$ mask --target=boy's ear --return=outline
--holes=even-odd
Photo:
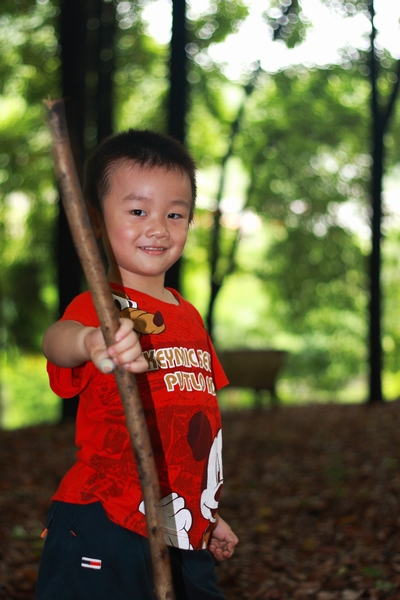
[[[101,225],[102,221],[102,217],[100,213],[93,206],[93,205],[86,201],[86,205],[89,216],[92,226],[94,232],[95,238],[101,238],[102,236],[102,229]]]

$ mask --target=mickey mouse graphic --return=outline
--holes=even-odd
[[[222,455],[222,431],[221,428],[213,438],[212,429],[207,415],[200,410],[190,419],[187,440],[196,462],[204,462],[204,468],[201,489],[200,507],[202,516],[210,522],[210,530],[215,522],[219,499],[223,482]],[[190,540],[189,534],[192,523],[192,514],[186,507],[185,497],[179,496],[176,492],[172,492],[162,498],[159,504],[163,525],[161,529],[165,544],[183,549],[193,549]],[[139,507],[140,511],[145,514],[144,502],[142,501]],[[203,548],[206,547],[209,532],[203,540]]]
[[[187,438],[195,460],[199,463],[207,458],[204,469],[202,484],[202,491],[200,503],[202,516],[214,524],[216,520],[215,517],[217,512],[219,499],[223,482],[222,453],[222,432],[221,428],[213,439],[211,426],[208,417],[203,411],[199,411],[191,419]]]
[[[162,498],[158,504],[161,513],[162,523],[161,532],[165,543],[170,546],[182,549],[193,549],[189,537],[189,532],[192,525],[192,514],[185,506],[185,499],[177,494],[175,491]],[[145,514],[145,506],[143,500],[139,506],[139,511]]]

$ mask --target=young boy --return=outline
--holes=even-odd
[[[180,143],[166,136],[149,131],[130,130],[106,139],[93,153],[86,166],[84,192],[90,211],[95,234],[102,242],[107,258],[110,287],[121,317],[115,343],[107,349],[89,292],[85,292],[72,301],[62,318],[47,330],[43,341],[51,387],[61,397],[80,396],[76,425],[77,461],[65,476],[53,498],[46,527],[47,533],[37,584],[36,600],[154,600],[143,498],[122,406],[113,375],[101,372],[102,361],[107,357],[136,374],[159,474],[161,492],[162,534],[169,548],[176,600],[199,600],[224,599],[216,585],[215,562],[232,556],[238,539],[217,511],[222,482],[221,425],[215,390],[225,385],[227,381],[198,312],[175,291],[164,287],[165,272],[182,254],[193,215],[196,191],[195,166],[191,157]]]

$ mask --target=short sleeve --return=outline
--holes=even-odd
[[[48,361],[47,365],[50,387],[55,394],[63,398],[70,398],[75,396],[82,392],[89,382],[95,369],[91,361],[73,368],[68,368],[60,367]],[[85,292],[72,300],[65,311],[60,321],[71,320],[77,321],[86,326],[98,327],[99,323],[93,303],[90,292]]]
[[[55,394],[62,398],[71,398],[81,393],[85,388],[91,379],[93,370],[93,363],[89,362],[71,369],[69,368],[60,367],[48,361],[47,364],[47,370],[49,378],[50,387]]]
[[[84,292],[72,300],[73,301],[69,304],[60,320],[62,321],[67,320],[72,320],[77,321],[86,326],[99,327],[99,322],[92,299],[90,292]]]
[[[207,333],[209,344],[212,363],[212,368],[215,386],[217,391],[228,385],[229,381],[225,373],[219,360],[216,352],[213,346],[211,339]]]

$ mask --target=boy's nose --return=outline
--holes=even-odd
[[[160,219],[153,219],[149,224],[147,231],[147,235],[150,237],[154,236],[155,237],[162,238],[167,237],[169,236],[169,232],[165,222]]]

